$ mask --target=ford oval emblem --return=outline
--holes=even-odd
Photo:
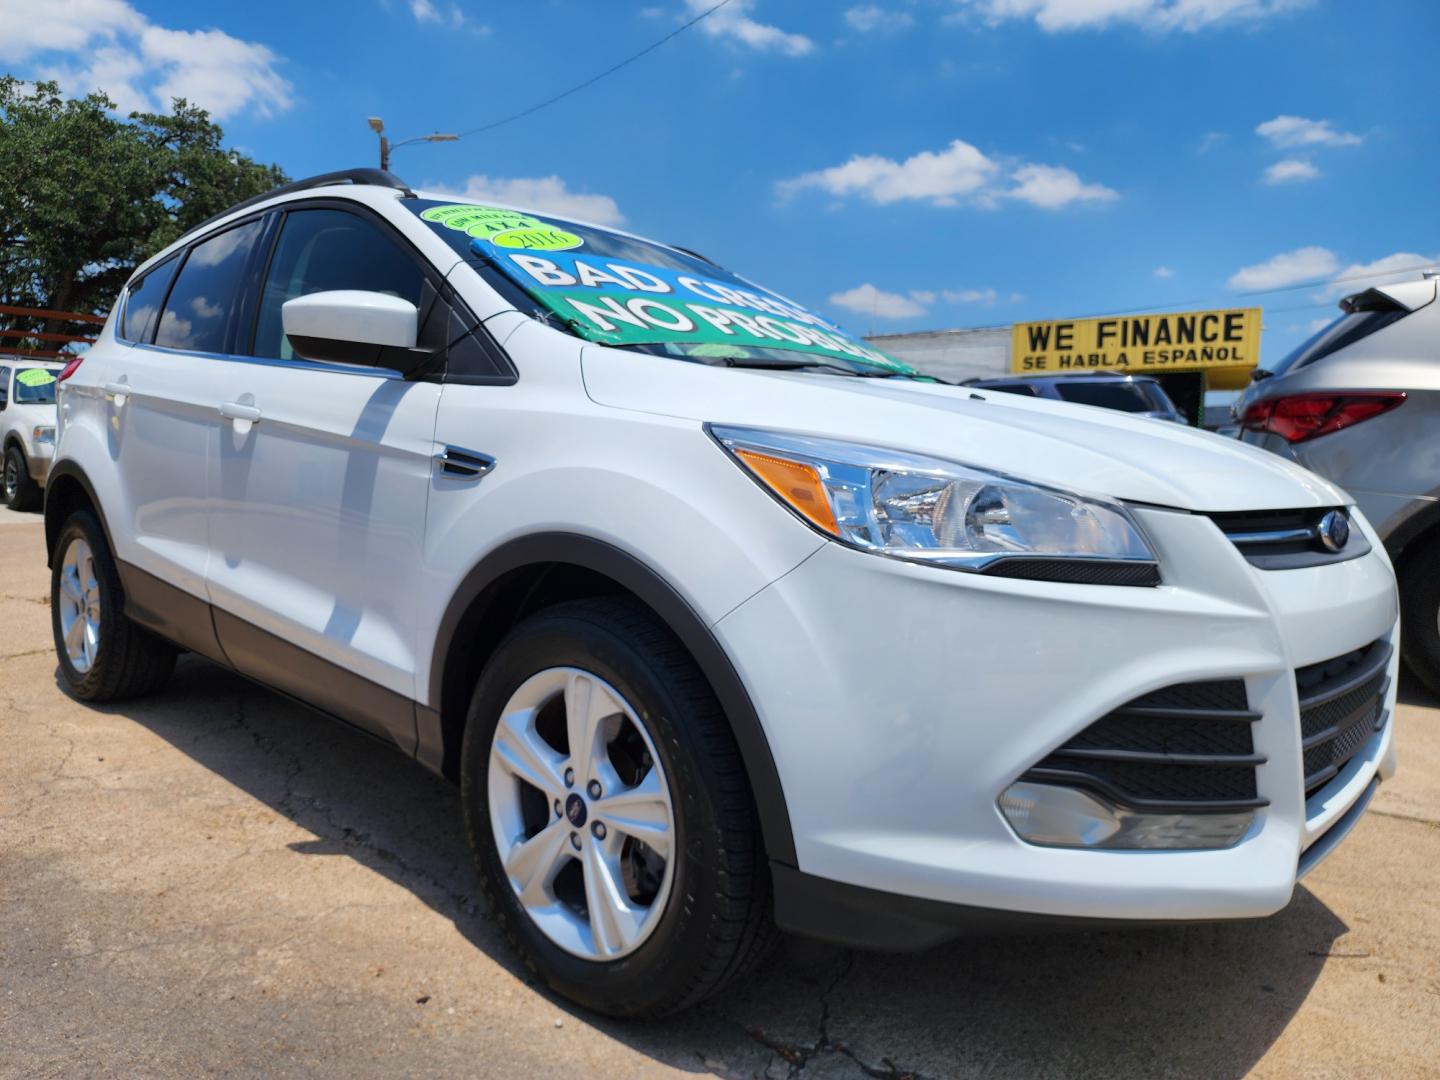
[[[1329,552],[1337,553],[1344,549],[1349,540],[1350,528],[1348,518],[1342,510],[1332,510],[1322,517],[1316,528],[1317,536],[1322,546]]]

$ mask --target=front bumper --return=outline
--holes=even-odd
[[[1394,765],[1392,738],[1397,650],[1392,654],[1383,706],[1392,719],[1323,787],[1305,799],[1296,670],[1385,638],[1398,645],[1395,584],[1378,538],[1357,515],[1374,551],[1363,558],[1300,570],[1265,571],[1252,567],[1205,516],[1149,509],[1135,511],[1160,556],[1165,582],[1157,588],[1105,587],[1000,579],[920,566],[831,545],[722,619],[715,627],[757,703],[778,768],[795,838],[798,867],[776,869],[781,925],[833,937],[822,925],[796,925],[819,881],[854,900],[853,888],[950,906],[955,926],[973,924],[975,911],[1075,920],[1204,921],[1268,916],[1289,903],[1303,857]],[[1026,770],[1099,717],[1147,692],[1185,682],[1242,677],[1252,709],[1263,714],[1254,727],[1257,790],[1268,802],[1236,846],[1216,851],[1105,851],[1038,847],[1018,839],[996,806],[999,794]],[[931,905],[926,917],[911,912],[905,919],[937,925]],[[877,929],[876,944],[905,944]],[[926,932],[900,937],[929,944]]]
[[[42,487],[46,484],[53,462],[53,456],[47,454],[43,456],[38,453],[27,454],[27,462],[29,474],[34,482]]]

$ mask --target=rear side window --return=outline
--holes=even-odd
[[[149,343],[152,339],[166,291],[179,261],[177,256],[172,258],[151,270],[129,288],[119,335],[124,340],[139,343]]]
[[[8,403],[10,381],[10,369],[7,367],[0,366],[0,411],[2,411],[7,407]]]
[[[357,215],[334,209],[304,209],[287,214],[270,265],[263,292],[253,349],[254,356],[284,360],[293,359],[293,351],[283,332],[282,307],[286,301],[316,292],[335,290],[364,290],[398,296],[420,307],[426,277],[414,258],[380,228]]]
[[[1027,384],[1013,383],[995,384],[982,387],[982,389],[1016,395],[1033,397],[1038,396],[1035,388]]]
[[[1410,310],[1382,293],[1372,290],[1348,300],[1345,313],[1316,333],[1281,360],[1273,370],[1276,375],[1300,369],[1361,340],[1408,315]]]
[[[155,337],[155,344],[171,348],[212,353],[226,353],[231,333],[239,312],[247,262],[263,230],[262,220],[257,219],[207,239],[190,250],[166,302]]]

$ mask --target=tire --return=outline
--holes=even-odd
[[[734,738],[717,700],[686,650],[645,607],[625,600],[605,598],[566,603],[537,613],[512,631],[489,661],[472,696],[462,752],[461,789],[467,829],[485,894],[501,927],[528,967],[556,992],[596,1012],[624,1018],[655,1017],[686,1009],[742,974],[774,943],[769,875],[751,792]],[[587,802],[588,814],[575,829],[570,804],[577,794],[594,795],[583,775],[552,798],[514,779],[491,755],[504,714],[507,726],[521,715],[535,732],[548,722],[553,736],[570,726],[562,692],[558,721],[545,721],[556,700],[523,715],[512,707],[522,694],[547,692],[548,680],[563,677],[590,685],[589,694],[612,693],[610,701],[587,712],[610,717],[596,725],[604,750],[590,774],[614,783],[626,752],[641,763],[619,792],[665,791],[672,831],[662,874],[650,848],[626,837],[628,825],[616,816],[608,834],[645,867],[625,879],[625,903],[642,903],[658,880],[636,943],[606,956],[595,955],[606,935],[597,930],[588,901],[579,911],[561,899],[567,873],[571,897],[597,879],[591,868],[605,846],[603,801]],[[562,867],[536,894],[536,917],[522,903],[500,851],[511,787],[532,791],[533,824],[522,824],[519,836],[540,840],[554,828],[573,834],[557,843],[552,865]],[[569,740],[563,740],[546,776],[565,778]],[[617,700],[629,713],[605,712]],[[607,745],[604,730],[618,731]]]
[[[1440,536],[1433,536],[1407,551],[1399,573],[1400,599],[1402,614],[1402,657],[1411,671],[1430,692],[1440,697]]]
[[[51,599],[52,628],[63,681],[73,697],[90,702],[117,701],[158,691],[168,680],[174,668],[178,649],[129,620],[123,613],[123,591],[115,563],[97,518],[88,509],[74,512],[61,527],[53,559]],[[85,625],[77,632],[78,656],[67,645],[67,632],[87,614],[99,632],[88,642]]]
[[[41,503],[41,490],[30,475],[24,454],[20,447],[12,444],[4,454],[3,475],[0,479],[0,491],[13,510],[27,512],[38,509]]]

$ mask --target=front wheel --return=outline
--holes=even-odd
[[[3,490],[4,499],[12,509],[19,511],[29,511],[39,508],[42,492],[31,476],[23,452],[18,446],[12,445],[4,455],[3,472],[0,476],[0,490]]]
[[[123,593],[116,565],[98,521],[88,509],[74,512],[62,526],[53,556],[51,602],[53,636],[63,679],[71,694],[82,700],[98,702],[124,699],[152,692],[164,685],[174,669],[177,649],[129,620],[123,612]]]
[[[626,1017],[664,1015],[701,1000],[751,965],[771,939],[769,880],[751,796],[734,740],[714,695],[680,643],[641,606],[605,598],[566,604],[537,614],[512,632],[489,663],[472,699],[463,750],[461,795],[484,890],[504,930],[527,963],[556,991],[596,1011]]]
[[[1420,544],[1413,551],[1407,548],[1399,576],[1400,595],[1402,614],[1402,657],[1413,674],[1433,693],[1440,697],[1440,537],[1434,537]]]

